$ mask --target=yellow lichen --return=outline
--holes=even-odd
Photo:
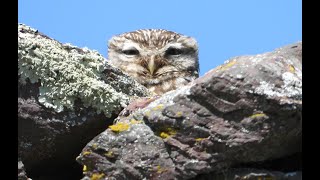
[[[92,174],[92,175],[90,179],[91,180],[98,180],[103,179],[101,178],[105,175],[102,173],[96,173]]]
[[[204,139],[206,138],[196,138],[195,140],[198,142],[203,140]]]
[[[183,113],[181,111],[177,111],[179,112],[176,112],[176,117],[182,117]]]
[[[145,116],[148,117],[150,117],[151,113],[149,110],[145,112]]]
[[[161,132],[160,135],[160,137],[164,139],[170,136],[170,135],[164,132]]]
[[[264,117],[267,115],[263,113],[256,113],[258,114],[254,114],[249,117],[252,118]]]
[[[110,158],[114,157],[114,155],[112,151],[107,151],[109,152],[104,153],[104,155]]]
[[[114,125],[110,125],[109,128],[114,132],[118,132],[116,133],[120,132],[125,131],[129,129],[129,124],[127,123],[120,122]]]
[[[152,108],[152,110],[160,110],[164,108],[164,105],[162,104],[160,104]]]
[[[92,148],[97,149],[97,145],[98,146],[95,142],[93,145],[92,143]]]
[[[81,154],[84,156],[92,153],[88,151],[86,151]]]
[[[295,67],[293,65],[289,65],[289,72],[294,73],[295,71]]]
[[[139,124],[143,122],[144,121],[140,120],[131,119],[130,122],[130,124]]]
[[[85,164],[83,167],[83,172],[86,172],[87,170],[87,166]]]
[[[157,173],[161,173],[165,171],[166,171],[166,169],[161,167],[159,164],[157,167]]]
[[[218,70],[222,70],[221,71],[225,70],[229,68],[235,64],[236,64],[236,61],[234,60],[230,62],[229,62],[226,64],[222,65],[218,67]]]
[[[175,129],[171,128],[166,128],[165,130],[160,133],[160,137],[164,139],[176,134],[177,132]]]

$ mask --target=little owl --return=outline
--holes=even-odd
[[[159,95],[171,90],[176,89],[185,85],[199,76],[198,47],[196,40],[190,37],[170,31],[158,29],[143,29],[118,35],[111,38],[108,43],[108,58],[110,63],[121,70],[125,73],[134,78],[140,83],[145,86],[151,91]]]

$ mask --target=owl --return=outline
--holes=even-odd
[[[194,38],[173,32],[161,29],[143,29],[122,34],[112,37],[108,42],[108,59],[109,63],[118,68],[128,75],[134,78],[140,83],[156,94],[160,95],[171,90],[176,89],[185,85],[191,81],[199,77],[198,45]]]

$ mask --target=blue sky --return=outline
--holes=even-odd
[[[200,70],[200,75],[221,64],[226,60],[235,56],[250,55],[271,51],[279,47],[300,41],[302,40],[302,0],[204,0],[198,1],[166,0],[156,1],[138,0],[132,1],[116,0],[96,0],[92,1],[78,0],[18,0],[18,22],[23,23],[37,29],[41,32],[63,43],[70,43],[79,47],[86,47],[99,51],[103,56],[107,57],[107,41],[114,35],[139,29],[150,28],[160,28],[174,31],[197,38],[199,46]]]

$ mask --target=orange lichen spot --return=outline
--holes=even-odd
[[[93,173],[90,179],[91,180],[98,180],[103,179],[101,178],[105,175],[102,173]]]
[[[131,119],[130,122],[130,124],[139,124],[143,122],[144,121],[140,120]]]
[[[267,115],[263,113],[256,113],[258,114],[254,114],[249,117],[252,118],[264,117]]]
[[[295,71],[295,67],[293,65],[289,65],[289,72],[294,73]]]
[[[162,104],[160,104],[152,108],[152,110],[160,110],[164,108],[164,105]]]
[[[83,156],[91,154],[91,152],[90,151],[86,151],[82,153]]]
[[[177,132],[175,129],[171,128],[166,128],[165,130],[160,133],[160,137],[164,139],[176,134]]]
[[[127,123],[120,122],[114,125],[110,125],[109,127],[113,132],[117,132],[117,133],[128,130],[129,128],[129,124]]]
[[[87,166],[85,164],[83,167],[83,172],[86,172],[87,170]]]

